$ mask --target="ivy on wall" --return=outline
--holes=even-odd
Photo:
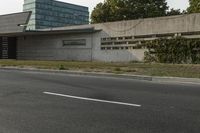
[[[147,62],[151,62],[168,63],[179,63],[177,64],[185,63],[200,64],[200,39],[190,39],[179,37],[175,37],[177,38],[167,39],[159,39],[151,41],[147,41],[146,44],[147,49],[149,49],[145,52],[145,56],[144,60]]]

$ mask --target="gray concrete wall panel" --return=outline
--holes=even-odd
[[[141,35],[160,34],[172,33],[189,32],[200,31],[200,14],[198,13],[194,14],[190,14],[173,16],[152,18],[133,20],[125,21],[114,22],[98,24],[94,24],[95,29],[102,29],[107,35],[115,37],[116,36],[130,36],[130,35],[134,36]]]
[[[23,13],[18,13],[6,15],[1,15],[0,18],[0,34],[13,33],[24,32],[24,31],[26,27],[22,26],[18,26],[22,24],[25,25],[28,23],[30,15],[31,15],[31,12],[21,12]]]
[[[34,36],[20,37],[18,38],[17,57],[19,59],[39,60],[72,60],[87,61],[91,61],[91,54],[92,56],[91,49],[91,44],[92,42],[91,35],[65,35],[51,35],[49,36]],[[63,40],[75,40],[78,39],[86,39],[86,45],[84,46],[66,46],[68,47],[63,46]]]

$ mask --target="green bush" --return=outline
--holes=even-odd
[[[117,67],[113,70],[117,71],[121,71],[121,68]]]
[[[146,42],[146,46],[148,50],[149,51],[145,52],[145,56],[144,60],[147,62],[151,62],[168,63],[177,63],[179,64],[184,63],[188,63],[199,64],[200,62],[200,39],[190,39],[178,37],[177,38],[167,39],[159,39],[151,41]]]
[[[67,69],[63,66],[65,65],[60,65],[59,68],[59,70],[65,70]]]

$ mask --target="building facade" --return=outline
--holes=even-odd
[[[200,13],[182,15],[174,16],[151,18],[141,19],[136,20],[122,21],[106,23],[71,26],[43,29],[33,31],[25,30],[23,29],[26,28],[19,25],[26,25],[30,16],[30,12],[25,12],[27,13],[22,13],[7,15],[0,16],[0,58],[9,59],[13,58],[23,60],[58,60],[91,61],[118,62],[143,61],[144,57],[145,49],[142,44],[146,41],[154,40],[160,38],[171,38],[175,36],[181,36],[185,38],[200,38]],[[11,55],[14,53],[16,55]]]
[[[31,11],[32,13],[30,20],[28,24],[27,30],[31,30],[48,28],[59,27],[73,25],[77,25],[88,24],[89,22],[89,14],[88,7],[81,6],[63,2],[52,0],[24,0],[23,10],[26,11]]]
[[[23,12],[21,13],[17,13],[5,15],[1,15],[0,18],[0,59],[16,59],[17,53],[17,38],[18,40],[17,34],[21,34],[21,33],[25,32],[26,27],[22,26],[24,25],[27,25],[30,17],[31,16],[31,12]]]

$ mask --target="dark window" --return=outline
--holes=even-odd
[[[125,39],[132,39],[132,36],[126,36]]]
[[[122,45],[127,43],[124,41],[122,42],[116,42],[113,44],[118,45]]]
[[[113,40],[117,40],[117,38],[113,37],[109,39]]]
[[[105,42],[101,43],[101,45],[112,45],[114,43],[110,42]]]
[[[119,50],[119,47],[113,47],[114,50]]]
[[[118,40],[123,40],[123,37],[118,37]]]
[[[101,47],[101,50],[105,50],[105,47]]]

